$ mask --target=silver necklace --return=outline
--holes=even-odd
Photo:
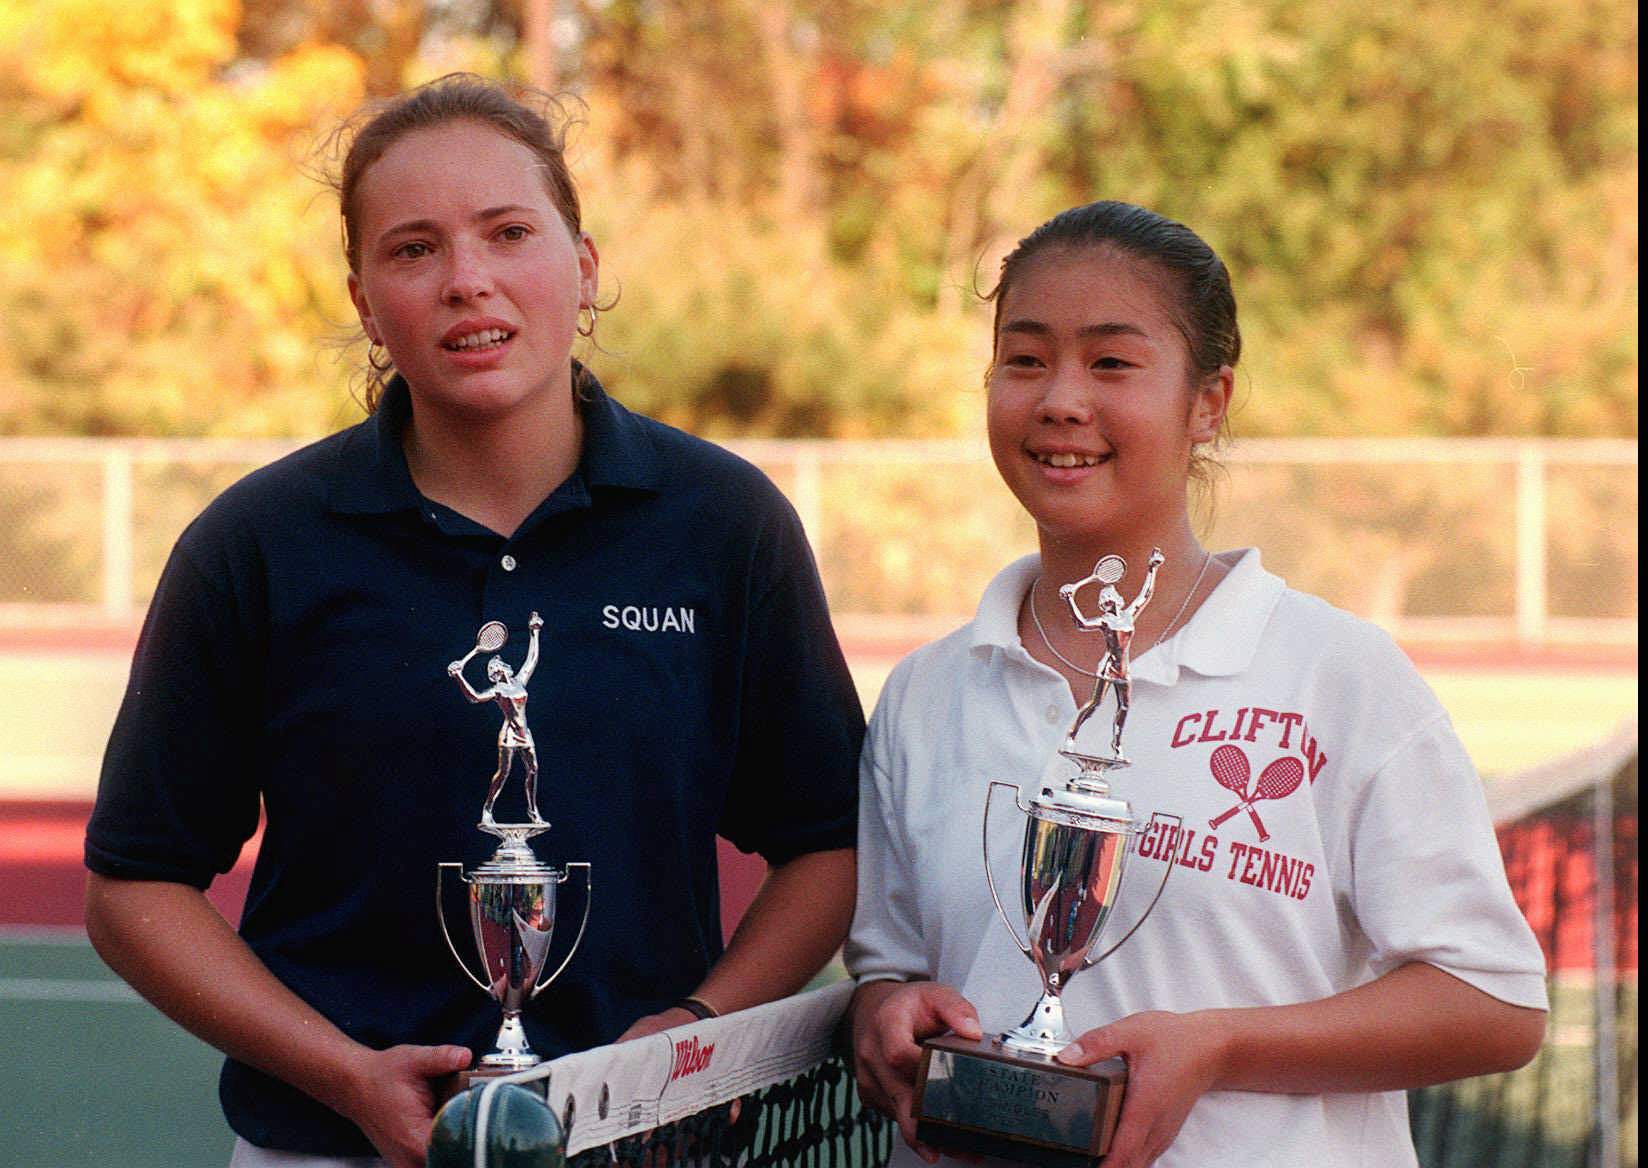
[[[1053,654],[1056,659],[1078,674],[1095,679],[1099,677],[1099,672],[1082,667],[1062,654],[1052,642],[1045,629],[1036,605],[1035,590],[1041,578],[1040,573],[1032,583],[1029,596],[1031,616],[1035,627],[1046,648]],[[1156,636],[1150,644],[1140,651],[1139,657],[1157,646],[1175,629],[1203,580],[1212,555],[1204,550],[1204,558],[1197,576],[1180,607],[1163,631]]]

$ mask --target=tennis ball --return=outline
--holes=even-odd
[[[565,1168],[565,1142],[560,1125],[547,1103],[530,1089],[514,1084],[501,1084],[483,1099],[487,1110],[484,1164],[487,1168]],[[452,1097],[435,1116],[427,1156],[427,1168],[476,1168],[475,1137],[486,1084],[478,1083]]]

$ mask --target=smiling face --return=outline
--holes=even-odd
[[[369,339],[384,346],[411,389],[415,406],[463,417],[490,418],[545,406],[570,410],[570,355],[580,308],[594,301],[599,259],[590,238],[572,233],[548,192],[536,156],[526,146],[480,122],[458,120],[403,134],[363,173],[357,190],[359,262],[349,279],[350,294]]]
[[[1171,312],[1169,275],[1157,265],[1104,245],[1051,249],[1031,260],[1001,296],[988,396],[988,431],[993,458],[1006,483],[1036,521],[1043,540],[1107,550],[1148,545],[1187,523],[1187,481],[1193,445],[1214,439],[1228,403],[1233,377],[1228,366],[1206,377],[1193,377],[1187,343]]]

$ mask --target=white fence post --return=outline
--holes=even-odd
[[[1518,639],[1526,646],[1539,646],[1545,643],[1548,631],[1546,458],[1544,448],[1535,440],[1519,443],[1517,454],[1516,521],[1516,626]]]
[[[131,452],[125,445],[111,444],[102,452],[103,484],[102,546],[103,556],[103,611],[113,621],[129,622],[133,616],[134,602],[133,461]]]
[[[820,454],[814,443],[796,443],[791,446],[794,459],[794,473],[793,502],[815,556],[821,556],[820,546],[823,535],[823,514]]]

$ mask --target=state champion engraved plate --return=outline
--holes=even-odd
[[[988,1037],[971,1041],[952,1034],[926,1042],[917,1084],[920,1107],[916,1138],[934,1148],[1005,1157],[1046,1168],[1091,1168],[1108,1149],[1119,1113],[1127,1072],[1124,1060],[1116,1057],[1087,1067],[1068,1067],[1049,1060],[1033,1060],[1003,1051],[998,1040]]]

